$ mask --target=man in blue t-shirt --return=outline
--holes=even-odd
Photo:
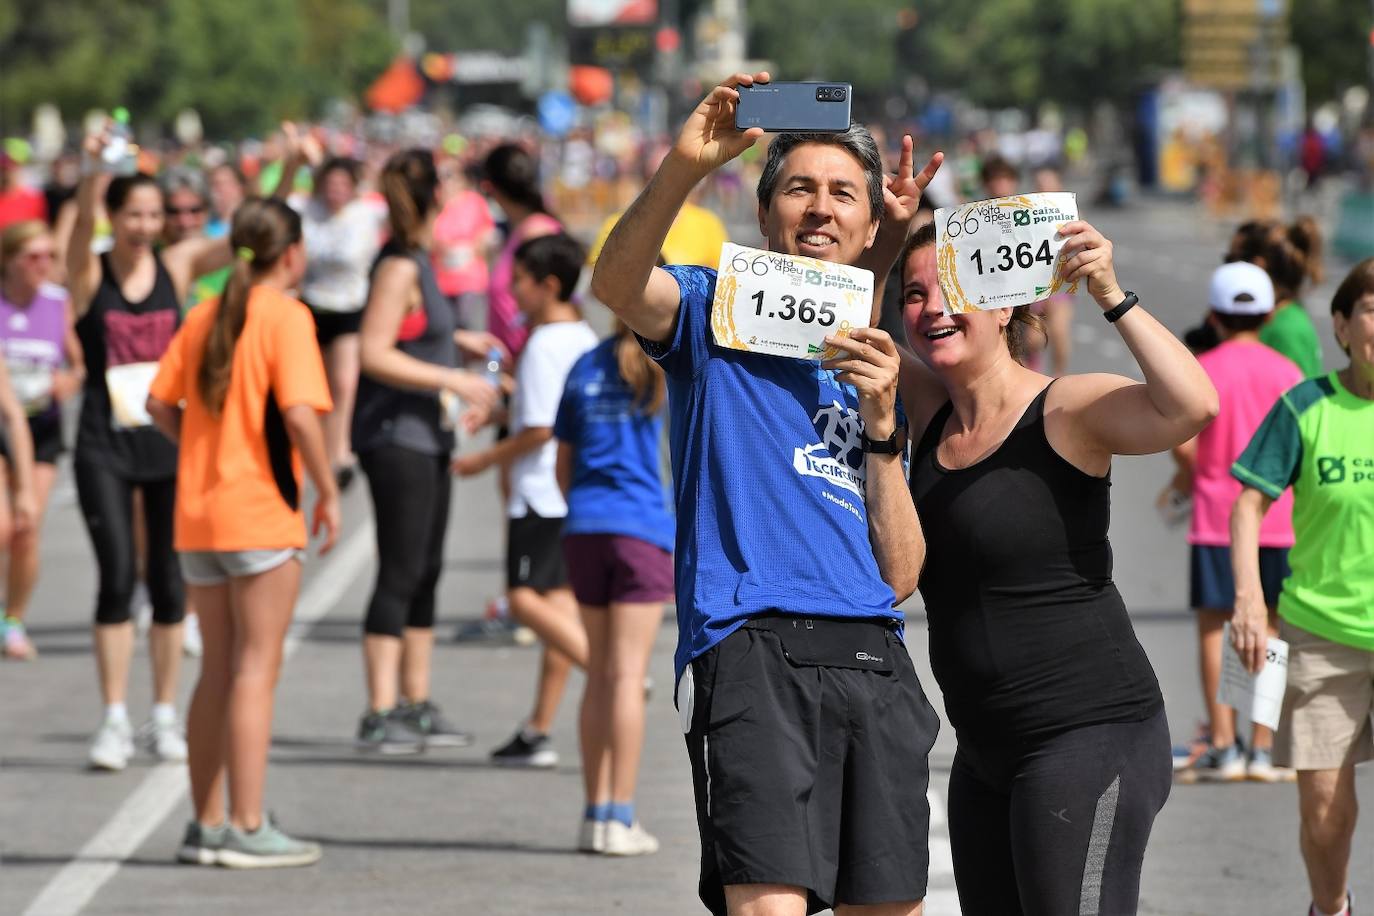
[[[693,770],[702,847],[700,897],[714,914],[803,913],[845,904],[849,912],[916,913],[925,893],[928,862],[927,756],[939,726],[901,641],[901,613],[893,607],[913,591],[926,549],[901,463],[905,437],[896,405],[898,351],[885,331],[866,328],[827,341],[843,354],[822,364],[719,347],[709,327],[717,273],[698,267],[655,268],[655,259],[679,209],[699,180],[753,145],[763,132],[733,127],[739,87],[768,81],[768,74],[739,74],[714,89],[689,118],[670,154],[610,235],[595,269],[592,292],[633,329],[667,373],[676,504],[677,698]],[[855,124],[843,133],[777,135],[758,186],[760,229],[771,251],[863,266],[886,209],[903,228],[939,161],[914,176],[907,147],[899,177],[884,183],[878,147],[866,129]],[[890,265],[873,263],[879,277]]]

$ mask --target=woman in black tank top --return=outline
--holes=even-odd
[[[472,740],[441,716],[429,693],[436,591],[443,564],[443,546],[450,510],[450,464],[457,421],[476,420],[472,410],[484,413],[496,404],[497,391],[481,376],[458,367],[453,308],[437,287],[429,255],[434,223],[440,209],[438,174],[431,153],[408,149],[390,157],[379,179],[387,201],[392,238],[375,263],[361,327],[361,376],[353,418],[352,443],[368,481],[374,509],[379,560],[376,582],[366,615],[363,638],[369,705],[358,726],[358,750],[391,753],[417,752],[428,746],[459,745]],[[466,418],[453,416],[460,399],[469,409]]]
[[[230,264],[228,240],[189,238],[157,251],[166,215],[163,193],[152,176],[137,174],[110,179],[104,200],[113,228],[113,248],[101,257],[92,253],[101,154],[108,138],[94,135],[85,141],[86,173],[77,190],[78,215],[66,252],[68,284],[87,369],[74,461],[74,474],[80,505],[100,570],[95,616],[95,644],[105,716],[90,749],[90,763],[99,768],[122,770],[134,750],[125,703],[134,636],[130,605],[135,588],[134,493],[141,493],[145,534],[145,580],[154,610],[149,637],[154,689],[153,748],[165,759],[185,759],[185,746],[174,712],[185,607],[183,587],[172,545],[176,449],[153,427],[145,409],[148,387],[158,362],[180,323],[180,306],[193,279]]]
[[[919,584],[929,620],[931,662],[959,742],[950,782],[949,821],[957,883],[964,912],[1008,914],[1133,913],[1137,905],[1140,869],[1152,822],[1167,796],[1171,777],[1170,747],[1159,686],[1112,579],[1112,555],[1108,539],[1111,456],[1163,451],[1194,436],[1216,413],[1217,397],[1201,367],[1162,325],[1129,301],[1113,274],[1110,242],[1085,222],[1063,226],[1066,281],[1087,280],[1087,288],[1138,356],[1147,384],[1109,375],[1068,376],[1054,381],[1023,366],[1033,325],[1028,306],[945,316],[937,276],[933,226],[927,226],[908,241],[899,258],[907,335],[920,360],[905,367],[903,396],[912,421],[911,490],[930,546]]]

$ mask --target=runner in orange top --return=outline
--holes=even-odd
[[[285,636],[299,589],[307,527],[300,505],[302,459],[318,494],[313,515],[313,532],[325,531],[321,553],[333,546],[340,523],[339,496],[325,449],[321,414],[332,408],[310,311],[284,293],[299,284],[306,263],[299,216],[279,200],[249,200],[237,210],[229,238],[237,257],[223,296],[195,306],[165,352],[150,391],[148,410],[160,430],[179,444],[175,540],[189,596],[200,613],[205,653],[187,724],[194,817],[177,855],[183,862],[257,868],[308,865],[320,859],[319,845],[290,837],[263,815],[263,792],[276,684]],[[222,775],[227,769],[230,806],[226,823]]]

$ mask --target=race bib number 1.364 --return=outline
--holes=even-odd
[[[1059,274],[1058,256],[1064,240],[1057,235],[1058,227],[1079,218],[1074,193],[1042,193],[1012,196],[972,202],[955,208],[940,208],[936,214],[938,276],[947,314],[959,314],[977,310],[1019,306],[1042,300],[1060,291],[1065,285]]]
[[[874,282],[872,271],[815,259],[769,252],[728,243],[723,246],[711,316],[714,338],[720,346],[748,352],[818,360],[834,355],[823,343],[827,335],[848,336],[853,329],[870,325]]]

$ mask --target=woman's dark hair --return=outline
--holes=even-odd
[[[559,284],[559,299],[565,303],[571,300],[587,256],[585,248],[568,234],[557,233],[533,238],[523,243],[514,251],[514,260],[538,283],[550,276],[555,276]]]
[[[1004,331],[1010,356],[1025,366],[1034,351],[1033,344],[1036,340],[1044,341],[1046,337],[1044,317],[1035,313],[1029,304],[1012,308],[1011,319]],[[906,264],[913,253],[921,249],[934,246],[936,242],[936,229],[934,223],[928,223],[918,228],[907,240],[897,263],[901,271],[899,275],[904,281]]]
[[[1271,313],[1266,313],[1258,315],[1243,315],[1224,313],[1213,310],[1212,315],[1214,321],[1229,332],[1236,333],[1255,331],[1262,327],[1269,318]]]
[[[1311,216],[1301,216],[1288,226],[1269,220],[1248,221],[1237,228],[1225,258],[1226,262],[1244,261],[1261,265],[1270,276],[1275,288],[1276,302],[1281,303],[1296,299],[1305,281],[1320,282],[1323,276],[1321,232]]]
[[[1019,171],[1011,162],[999,154],[992,154],[982,162],[979,173],[981,183],[985,185],[996,178],[1007,177],[1015,181],[1019,179]]]
[[[108,213],[113,214],[122,210],[130,195],[140,187],[151,187],[162,196],[162,190],[156,179],[150,175],[142,172],[131,175],[123,175],[114,177],[110,182],[105,193],[105,206]]]
[[[278,199],[249,198],[235,211],[229,238],[235,257],[229,278],[217,307],[206,342],[197,378],[198,391],[209,412],[216,417],[221,413],[230,383],[234,352],[245,323],[249,295],[254,278],[269,270],[302,235],[300,217],[290,206]]]
[[[1374,257],[1369,257],[1357,263],[1344,279],[1334,294],[1331,303],[1331,315],[1339,314],[1348,319],[1352,317],[1355,303],[1366,295],[1374,293]]]
[[[420,248],[420,234],[430,214],[438,208],[437,192],[439,180],[433,156],[429,150],[410,149],[395,153],[387,160],[380,177],[380,186],[387,203],[392,237],[407,249]]]
[[[649,357],[627,325],[617,319],[615,323],[615,354],[619,373],[634,393],[634,403],[645,414],[657,413],[663,404],[666,396],[665,374],[656,361]]]
[[[318,193],[322,189],[326,176],[332,171],[341,171],[345,173],[355,186],[359,183],[361,172],[361,163],[352,158],[339,156],[326,159],[318,168],[315,173],[314,180],[315,189]]]
[[[520,146],[513,144],[502,144],[491,150],[485,158],[482,169],[482,177],[504,196],[533,212],[548,213],[540,187],[538,163],[534,156]]]
[[[1240,261],[1255,263],[1264,258],[1266,249],[1279,224],[1271,220],[1250,220],[1238,226],[1232,236],[1228,250],[1223,259],[1225,263]]]

